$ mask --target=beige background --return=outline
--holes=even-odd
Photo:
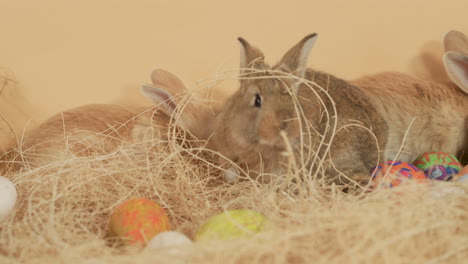
[[[20,1],[0,0],[0,90],[0,112],[18,133],[28,122],[32,125],[61,110],[89,103],[119,103],[124,104],[145,103],[138,91],[139,84],[149,81],[149,72],[156,67],[162,67],[176,73],[190,86],[196,86],[198,80],[215,77],[216,72],[235,68],[239,64],[237,37],[242,36],[262,49],[270,61],[275,61],[291,46],[308,33],[317,32],[320,36],[313,50],[309,65],[347,79],[387,70],[400,71],[436,78],[444,78],[439,62],[442,50],[440,40],[445,32],[452,29],[468,32],[468,0],[451,0],[441,1],[411,0],[295,1],[177,1],[161,0],[109,1],[70,1],[60,0]],[[8,134],[8,127],[0,119],[0,134],[4,142]],[[220,82],[219,89],[232,90],[234,85]]]

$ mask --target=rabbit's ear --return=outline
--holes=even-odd
[[[143,95],[151,100],[157,105],[163,104],[171,113],[176,109],[177,105],[177,104],[172,95],[172,94],[167,91],[166,90],[152,85],[145,84],[141,86],[140,90]]]
[[[446,52],[443,58],[444,64],[448,74],[454,83],[458,85],[462,90],[468,93],[468,56],[457,52]]]
[[[164,88],[166,90],[175,94],[182,92],[184,92],[187,90],[183,82],[175,75],[163,69],[162,69],[156,68],[158,69],[154,69],[151,73],[151,78],[152,82],[155,86]]]
[[[241,74],[246,73],[250,67],[251,68],[258,69],[260,66],[264,64],[264,54],[257,48],[251,45],[244,39],[240,37],[238,39],[240,46],[240,62]]]
[[[285,54],[278,65],[278,67],[282,68],[300,77],[304,77],[307,63],[310,51],[318,37],[319,36],[315,33],[308,35],[305,37]]]
[[[464,54],[468,54],[468,38],[461,32],[454,30],[447,32],[444,36],[443,42],[445,51],[448,52],[452,51],[457,52]]]

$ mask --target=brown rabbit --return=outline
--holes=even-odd
[[[358,79],[351,83],[362,88],[366,95],[372,98],[372,102],[386,120],[389,128],[387,144],[385,148],[385,158],[413,162],[416,157],[427,151],[444,151],[458,156],[463,150],[467,153],[468,130],[468,39],[461,32],[451,31],[444,36],[444,44],[446,52],[444,56],[444,61],[447,71],[453,82],[440,83],[413,77],[402,73],[383,73]]]
[[[355,182],[368,178],[369,169],[379,162],[379,146],[385,145],[387,127],[385,122],[370,102],[368,97],[358,88],[331,75],[305,68],[309,53],[317,37],[315,33],[305,37],[285,54],[278,64],[272,67],[265,63],[263,53],[243,39],[239,38],[241,50],[241,73],[240,88],[228,99],[213,125],[214,134],[209,143],[209,147],[217,150],[224,156],[249,171],[251,177],[266,182],[278,176],[280,180],[293,160],[298,164],[304,165],[302,175],[311,175],[318,170],[324,172],[325,177],[336,182],[349,182],[350,177]],[[224,176],[231,180],[237,175],[232,170]]]
[[[195,126],[197,118],[210,113],[204,107],[191,103],[179,104],[179,97],[186,95],[187,91],[183,83],[174,75],[162,69],[157,69],[152,72],[151,76],[153,85],[143,85],[141,89],[142,94],[152,100],[157,106],[142,112],[135,113],[117,105],[86,105],[57,114],[26,134],[19,142],[14,144],[7,152],[0,157],[0,174],[18,170],[25,162],[30,166],[38,166],[58,159],[58,156],[68,153],[79,156],[97,153],[108,153],[124,142],[133,142],[148,138],[167,139],[168,125],[172,117],[179,117],[177,123],[184,127],[196,137],[207,137],[201,126]]]

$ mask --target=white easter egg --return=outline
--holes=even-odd
[[[461,182],[465,184],[467,184],[468,182],[468,174],[464,174],[464,175],[460,177],[457,181],[457,182]]]
[[[2,176],[0,176],[0,219],[8,215],[13,209],[15,205],[17,198],[17,192],[15,187],[13,183],[8,179]]]
[[[189,238],[183,234],[176,231],[166,231],[160,233],[151,239],[147,244],[146,248],[153,249],[160,249],[165,250],[169,253],[174,255],[183,253],[183,248],[190,246],[193,244]]]

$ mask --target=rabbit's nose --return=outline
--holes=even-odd
[[[282,130],[286,130],[288,126],[288,121],[284,120],[280,123],[279,129],[280,128]]]
[[[285,110],[280,110],[277,112],[277,116],[279,123],[279,129],[284,130],[286,130],[288,126],[289,118],[289,111]]]

